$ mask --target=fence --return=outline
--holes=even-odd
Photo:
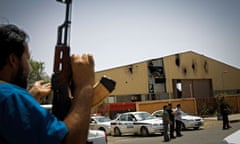
[[[99,107],[98,112],[103,113],[112,117],[117,113],[119,113],[129,111],[146,111],[150,113],[151,113],[157,110],[163,109],[163,106],[168,104],[169,103],[173,104],[172,105],[174,109],[175,108],[177,104],[181,104],[181,108],[184,112],[195,115],[207,116],[212,115],[216,115],[219,111],[219,101],[220,97],[215,97],[217,98],[185,98],[177,99],[157,100],[152,101],[132,102],[120,103],[104,104]],[[236,95],[234,96],[225,96],[225,102],[229,105],[231,110],[232,110],[232,113],[240,113],[240,95]]]
[[[146,111],[150,113],[151,113],[157,110],[163,109],[163,106],[169,104],[167,103],[171,103],[173,108],[175,108],[177,104],[181,104],[181,109],[186,112],[192,114],[197,114],[197,111],[196,102],[195,98],[184,98],[180,99],[173,99],[153,101],[136,102],[136,110],[139,111]]]

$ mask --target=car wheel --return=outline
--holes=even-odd
[[[117,127],[115,128],[114,129],[114,136],[121,136],[121,133],[119,128]]]
[[[181,123],[181,128],[180,129],[182,130],[186,129],[185,124],[183,123]]]
[[[106,130],[102,127],[100,127],[99,130],[106,132]]]
[[[141,135],[144,136],[148,136],[149,134],[148,129],[146,127],[142,127],[141,130]]]
[[[200,128],[198,127],[194,127],[194,130],[198,130]]]

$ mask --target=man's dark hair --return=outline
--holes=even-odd
[[[23,30],[19,29],[16,25],[8,24],[6,25],[0,25],[0,69],[2,69],[7,62],[7,57],[8,59],[9,55],[13,53],[20,59],[24,51],[24,47],[25,48],[23,44],[27,41],[28,37],[28,36]]]

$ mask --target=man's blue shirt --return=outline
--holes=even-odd
[[[0,83],[0,144],[10,143],[13,144],[56,144],[60,143],[63,138],[67,134],[68,130],[64,122],[59,120],[52,114],[45,109],[41,107],[39,103],[35,100],[31,94],[30,94],[24,89],[12,84],[6,83]]]

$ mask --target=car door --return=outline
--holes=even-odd
[[[131,133],[137,133],[138,127],[140,125],[138,125],[135,117],[133,116],[135,115],[129,114],[128,117],[128,132]]]
[[[132,133],[134,127],[133,126],[133,121],[130,121],[129,116],[129,114],[122,114],[119,118],[119,124],[118,124],[122,133]]]
[[[93,130],[97,130],[98,129],[97,126],[97,121],[95,119],[91,118],[90,121],[90,123],[89,128]]]

